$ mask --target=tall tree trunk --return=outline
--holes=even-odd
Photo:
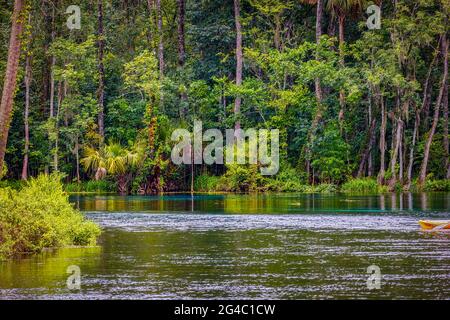
[[[55,172],[59,172],[59,122],[61,107],[63,99],[62,81],[58,81],[58,98],[56,114],[55,125],[55,145],[53,157],[53,168]]]
[[[449,138],[449,133],[448,129],[449,123],[448,115],[449,117],[448,104],[448,78],[447,80],[447,84],[445,85],[445,89],[443,99],[444,121],[444,145],[446,158],[445,161],[445,168],[447,168],[446,177],[448,179],[450,179],[450,169]]]
[[[409,190],[412,180],[412,172],[414,161],[414,153],[417,137],[418,139],[418,130],[420,123],[420,110],[416,110],[416,113],[414,126],[411,145],[410,150],[409,157],[409,161],[407,171],[407,182],[405,188],[407,190]]]
[[[317,0],[316,13],[316,42],[318,46],[320,43],[320,39],[322,35],[322,20],[324,3],[323,0]],[[315,80],[315,87],[316,99],[319,105],[321,105],[322,101],[322,90],[320,80],[321,79],[317,78]]]
[[[336,33],[336,19],[335,15],[331,15],[328,26],[327,31],[328,36],[331,37],[335,37]]]
[[[102,145],[104,141],[105,134],[104,129],[104,93],[105,95],[104,80],[105,76],[103,59],[104,55],[104,46],[105,42],[104,39],[103,16],[103,0],[98,0],[98,71],[99,75],[98,94],[98,127],[100,138],[100,144]]]
[[[401,141],[403,126],[403,120],[402,120],[400,115],[399,114],[397,120],[396,118],[395,134],[393,137],[391,153],[390,169],[391,171],[391,178],[389,182],[389,186],[391,190],[395,187],[395,185],[397,182],[397,174],[396,169],[397,161],[399,156]]]
[[[75,148],[76,164],[76,171],[77,183],[80,183],[80,167],[79,150],[79,139],[77,135],[76,140]]]
[[[379,143],[380,155],[380,169],[378,175],[377,180],[379,184],[384,184],[385,178],[385,162],[386,140],[386,135],[387,115],[387,111],[385,107],[384,98],[381,94],[379,89],[377,89],[377,93],[380,104],[381,110],[381,118],[382,118],[380,130],[380,139]]]
[[[236,27],[236,86],[240,87],[242,84],[243,60],[242,37],[242,30],[240,18],[240,0],[234,0],[235,25]],[[235,105],[234,112],[236,117],[237,117],[235,125],[236,130],[240,129],[240,121],[238,118],[240,115],[241,102],[242,102],[241,98],[238,94],[235,101]]]
[[[281,13],[277,13],[275,16],[275,25],[274,40],[275,48],[279,51],[283,50],[282,49],[281,38]]]
[[[24,156],[22,169],[21,180],[28,180],[28,173],[29,151],[29,147],[30,143],[29,138],[29,119],[30,97],[30,89],[32,72],[31,65],[31,53],[27,53],[26,59],[25,72],[24,85],[25,83],[25,99],[24,122],[24,136],[25,140],[24,149]],[[29,24],[31,19],[31,16],[29,16]]]
[[[51,57],[50,70],[50,98],[49,105],[50,103],[49,116],[50,118],[54,117],[54,107],[55,89],[55,85],[54,68],[56,64],[56,58],[53,54]],[[56,2],[52,7],[52,11],[51,26],[52,24],[51,39],[52,43],[54,42],[56,37],[55,20],[55,7],[57,4]]]
[[[147,35],[149,46],[152,46],[153,40],[154,39],[152,23],[154,23],[155,22],[151,20],[154,19],[154,13],[153,15],[155,5],[154,0],[147,0],[147,8],[149,16],[150,27],[147,33]]]
[[[338,18],[339,24],[339,50],[340,64],[341,68],[344,68],[344,54],[345,32],[345,16],[344,14],[340,14]],[[343,134],[343,124],[344,118],[345,98],[344,91],[342,88],[339,93],[340,110],[339,115],[339,120],[341,135]]]
[[[358,179],[359,178],[363,177],[364,173],[365,166],[368,161],[369,156],[372,149],[372,147],[375,141],[375,135],[376,129],[375,131],[376,125],[376,119],[374,118],[371,122],[371,124],[369,128],[367,145],[362,155],[359,167],[357,174]]]
[[[178,66],[183,67],[185,63],[185,0],[177,0],[177,5],[178,27]]]
[[[185,63],[186,56],[185,47],[185,0],[177,0],[177,6],[178,28],[178,65],[182,73]],[[181,118],[185,118],[187,111],[187,106],[186,108],[188,98],[187,93],[184,91],[180,93],[180,98],[182,102],[180,112]]]
[[[443,69],[444,69],[442,81],[440,88],[438,97],[435,105],[435,109],[432,126],[429,132],[428,138],[425,145],[423,161],[422,162],[418,181],[419,185],[423,185],[426,179],[427,169],[429,157],[430,150],[432,142],[439,119],[439,115],[441,106],[443,99],[445,88],[447,84],[448,76],[448,49],[449,45],[447,41],[447,35],[444,35],[441,40],[442,48],[442,53],[444,58]]]
[[[165,64],[164,63],[164,52],[163,37],[162,26],[163,28],[162,17],[161,4],[161,0],[156,0],[157,20],[158,40],[159,41],[158,48],[159,67],[160,75],[160,79],[163,79],[164,75]]]
[[[323,95],[320,78],[315,78],[315,91],[317,107],[316,111],[314,115],[308,135],[308,142],[305,148],[306,164],[306,169],[308,177],[310,179],[311,167],[311,158],[312,156],[311,151],[315,138],[317,128],[322,118],[324,111],[323,109],[324,107],[322,103]],[[324,3],[323,0],[317,0],[316,11],[316,42],[317,46],[319,46],[322,33],[322,20]],[[319,59],[318,49],[316,55],[316,59]]]
[[[5,77],[0,105],[0,172],[2,171],[6,149],[14,99],[20,57],[21,41],[23,31],[25,6],[25,0],[15,0],[14,9],[12,17],[12,24],[9,44],[7,65],[6,66]]]
[[[421,114],[426,107],[427,102],[428,104],[429,85],[434,64],[436,60],[438,51],[437,49],[432,60],[428,69],[427,76],[425,80],[423,92],[423,96],[422,103],[420,109],[416,110],[415,116],[415,120],[413,132],[413,137],[410,149],[409,156],[409,161],[407,171],[407,182],[405,188],[407,190],[409,190],[412,181],[412,177],[414,160],[414,155],[416,143],[419,136],[420,118]]]

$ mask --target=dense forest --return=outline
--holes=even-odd
[[[0,118],[0,170],[5,181],[26,180],[41,173],[61,172],[71,191],[89,191],[88,185],[122,193],[148,194],[186,190],[209,191],[298,191],[329,189],[351,183],[371,184],[380,190],[411,190],[438,181],[448,189],[450,175],[448,117],[448,40],[450,3],[446,0],[239,0],[17,0],[0,2],[0,73],[3,79]],[[175,165],[170,160],[172,147],[171,132],[177,128],[192,129],[195,120],[202,121],[204,128],[263,128],[280,130],[280,169],[276,177],[261,176],[256,165]],[[381,28],[367,28],[367,8],[374,4],[381,7]],[[77,9],[78,5],[81,20],[77,26]]]

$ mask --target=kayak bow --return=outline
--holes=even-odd
[[[437,221],[425,220],[421,220],[420,219],[419,224],[424,230],[432,230],[436,228],[439,229],[450,229],[450,221]]]

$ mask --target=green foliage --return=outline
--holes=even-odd
[[[106,180],[91,180],[78,183],[75,182],[64,185],[64,190],[69,193],[107,193],[116,192],[117,188],[116,183]]]
[[[194,186],[194,190],[200,192],[213,192],[217,191],[220,179],[220,177],[208,175],[209,174],[201,174],[195,178]]]
[[[142,156],[139,152],[135,152],[123,147],[117,143],[110,143],[99,150],[89,147],[85,149],[85,156],[81,161],[86,170],[86,171],[95,173],[96,178],[100,179],[107,175],[111,175],[113,176],[126,174],[142,160]]]
[[[160,95],[161,84],[158,80],[158,62],[154,54],[149,52],[148,50],[144,50],[142,53],[137,56],[130,62],[125,64],[124,69],[125,67],[124,80],[126,86],[133,88],[133,87],[143,91],[146,94],[156,99],[158,99]]]
[[[387,192],[388,190],[386,186],[380,185],[378,184],[376,179],[367,177],[367,178],[351,179],[343,184],[340,189],[342,192],[357,193],[378,193]]]
[[[322,181],[327,181],[333,183],[338,183],[344,181],[346,176],[350,173],[351,169],[346,162],[349,150],[349,146],[343,139],[338,129],[335,125],[330,125],[325,130],[322,137],[321,135],[317,140],[313,150],[316,155],[315,160],[312,161],[312,166],[318,170]]]
[[[276,192],[303,192],[306,190],[306,186],[303,182],[301,178],[295,169],[286,164],[287,165],[281,166],[280,172],[273,178],[268,178],[265,180],[268,190]]]
[[[231,192],[254,192],[259,190],[262,186],[263,178],[259,172],[259,168],[255,165],[248,165],[250,166],[234,164],[229,166],[226,172],[220,179],[217,188],[222,191]]]
[[[10,188],[14,190],[18,190],[22,188],[24,186],[25,182],[21,180],[0,180],[0,188]]]
[[[424,188],[424,191],[433,191],[446,192],[450,192],[450,179],[438,180],[434,180],[428,179],[425,184]]]
[[[74,209],[68,200],[68,196],[64,191],[58,175],[45,176],[45,174],[31,180],[21,190],[17,191],[7,188],[0,189],[0,257],[6,258],[19,253],[30,253],[39,252],[45,248],[75,245],[86,246],[96,245],[96,240],[100,233],[99,227],[92,222],[86,220],[81,213]]]

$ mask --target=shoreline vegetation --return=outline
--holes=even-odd
[[[393,190],[389,190],[388,186],[378,184],[375,178],[359,178],[351,179],[340,185],[329,183],[322,183],[315,185],[311,185],[303,184],[298,181],[285,181],[267,178],[265,181],[266,185],[259,186],[251,182],[238,180],[229,180],[225,177],[211,176],[202,174],[195,179],[193,191],[189,190],[182,190],[162,192],[161,195],[170,195],[191,193],[198,194],[249,194],[265,192],[266,193],[303,193],[307,194],[318,193],[348,193],[371,194],[377,194],[397,192],[450,192],[450,179],[437,180],[429,179],[421,188],[415,180],[408,190],[404,190],[400,184]],[[115,182],[106,180],[98,181],[93,180],[80,183],[74,182],[66,184],[62,184],[63,190],[70,195],[106,194],[113,195],[120,195]],[[0,182],[0,189],[9,188],[13,190],[19,190],[28,184],[20,180],[5,180]],[[132,192],[128,195],[140,195]]]
[[[43,175],[31,179],[19,189],[15,190],[9,187],[0,187],[0,261],[13,257],[18,254],[40,253],[43,249],[62,247],[83,246],[95,246],[97,238],[101,232],[100,228],[94,223],[85,219],[82,213],[75,209],[69,202],[68,195],[63,189],[59,175],[53,174],[49,176]]]

